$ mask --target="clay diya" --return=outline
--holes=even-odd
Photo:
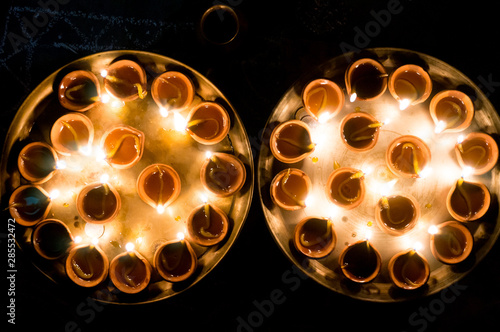
[[[69,113],[56,120],[52,127],[50,135],[52,144],[55,150],[62,155],[70,155],[78,153],[86,153],[92,145],[94,134],[94,128],[90,119],[84,115],[79,113]]]
[[[342,140],[347,147],[349,149],[356,152],[362,152],[370,150],[376,145],[379,134],[379,129],[384,123],[379,122],[370,114],[362,112],[354,112],[345,116],[340,125],[340,134]]]
[[[488,188],[480,182],[466,181],[461,177],[452,187],[449,192],[447,198],[447,208],[452,217],[460,221],[470,221],[477,220],[485,214],[489,208],[491,199]]]
[[[271,197],[274,203],[284,210],[292,211],[304,208],[306,207],[306,199],[312,187],[311,179],[302,170],[294,168],[289,168],[279,172],[272,181],[271,186]]]
[[[179,282],[187,279],[195,272],[197,265],[197,257],[192,247],[188,241],[184,240],[174,241],[165,243],[156,250],[154,257],[154,265],[161,277],[170,282]]]
[[[163,164],[154,164],[145,168],[140,174],[137,180],[137,191],[142,200],[149,205],[161,212],[166,207],[176,200],[181,191],[181,181],[179,175],[171,166]]]
[[[16,221],[16,223],[25,226],[33,226],[43,219],[45,219],[49,212],[52,204],[48,193],[41,187],[34,185],[25,185],[17,188],[11,195],[9,201],[9,211],[11,215]]]
[[[141,255],[137,251],[133,250],[132,251],[123,253],[116,256],[111,262],[109,270],[109,275],[112,282],[122,292],[130,294],[135,294],[145,289],[148,285],[151,279],[152,268],[149,262]]]
[[[216,45],[226,45],[235,39],[239,32],[240,28],[240,24],[238,16],[234,9],[229,6],[217,4],[211,7],[203,14],[200,23],[200,29],[203,37],[210,42]]]
[[[447,132],[459,132],[469,127],[474,116],[474,106],[470,98],[462,92],[455,90],[446,90],[441,92],[440,92],[433,97],[430,103],[430,114],[436,126],[436,133]]]
[[[58,93],[58,97],[61,105],[67,109],[74,111],[79,111],[81,112],[86,111],[95,105],[100,99],[100,88],[98,79],[91,71],[77,70],[70,73],[63,77],[59,86]]]
[[[456,264],[462,262],[470,255],[473,245],[473,237],[470,231],[462,224],[456,221],[448,221],[441,224],[437,225],[435,233],[431,234],[430,245],[431,251],[435,258],[446,264]]]
[[[221,242],[225,237],[228,232],[229,224],[227,216],[219,207],[206,203],[195,208],[190,214],[187,221],[187,230],[190,238],[193,242],[202,246],[211,246]]]
[[[424,102],[430,96],[432,89],[432,81],[428,73],[424,69],[419,66],[413,65],[405,65],[398,68],[390,75],[389,80],[388,87],[391,94],[400,104],[400,109],[403,110],[410,106],[412,106]]]
[[[224,153],[214,153],[203,163],[200,173],[200,178],[203,185],[210,192],[219,197],[227,197],[236,193],[243,187],[246,177],[246,170],[244,164],[236,157],[232,155]]]
[[[93,287],[99,284],[107,277],[109,269],[109,262],[107,256],[99,247],[92,245],[85,244],[74,247],[69,253],[65,265],[67,275],[76,284],[83,287]]]
[[[371,281],[379,274],[381,267],[381,258],[380,254],[376,248],[374,248],[368,240],[362,240],[348,246],[344,249],[339,257],[339,263],[344,275],[351,280],[358,283],[365,283]]]
[[[104,78],[104,86],[107,92],[116,98],[126,102],[134,100],[138,98],[143,99],[147,94],[146,87],[147,79],[145,71],[140,65],[133,61],[127,60],[120,60],[113,63],[108,67],[106,76]]]
[[[40,142],[33,142],[24,147],[19,154],[18,159],[18,168],[22,176],[27,180],[33,183],[40,184],[49,180],[53,175],[56,170],[56,167],[58,159],[56,152],[50,145]]]
[[[338,85],[327,79],[317,79],[308,83],[304,89],[302,95],[303,104],[307,113],[317,120],[319,119],[323,122],[333,117],[339,113],[343,106],[345,101],[344,93]]]
[[[393,256],[389,262],[388,266],[389,274],[391,279],[397,287],[407,290],[411,290],[416,289],[426,284],[430,275],[430,267],[428,261],[417,251],[413,249],[399,253]]]
[[[272,153],[275,158],[284,163],[295,163],[301,161],[314,151],[315,145],[312,141],[309,127],[304,122],[297,120],[291,120],[282,123],[273,130],[270,140],[270,148]]]
[[[68,227],[61,221],[54,219],[46,219],[38,224],[35,228],[31,236],[33,246],[36,252],[45,259],[54,260],[64,256],[74,244],[72,235]]]
[[[96,182],[97,183],[92,183],[84,187],[79,193],[77,197],[77,211],[84,221],[96,224],[103,224],[113,220],[118,214],[121,207],[121,200],[120,196],[116,190],[111,184]]]
[[[387,87],[388,74],[382,64],[375,60],[367,58],[363,58],[356,61],[349,66],[345,73],[345,80],[347,93],[350,97],[350,101],[353,102],[357,99],[360,100],[372,100],[382,95],[385,91]]]
[[[467,135],[464,139],[460,139],[458,143],[455,146],[455,150],[458,162],[462,168],[469,167],[473,169],[472,174],[480,175],[488,172],[495,166],[498,160],[499,152],[498,147],[494,139],[489,135],[482,133],[474,132]]]
[[[333,223],[330,219],[319,217],[306,217],[297,224],[294,233],[294,244],[297,250],[308,257],[315,258],[321,258],[326,256],[332,252],[335,247],[337,240]]]
[[[181,111],[187,108],[193,102],[194,96],[194,86],[191,80],[185,75],[176,71],[168,71],[156,77],[151,86],[151,92],[153,99],[160,108],[164,108],[167,110],[174,110]]]
[[[125,169],[130,168],[139,162],[143,155],[145,135],[142,132],[132,127],[125,125],[118,125],[107,131],[103,136],[101,140],[101,147],[106,157],[106,161],[115,168],[120,169]]]
[[[422,170],[424,170],[431,160],[431,152],[427,145],[418,137],[410,135],[404,135],[395,139],[389,146],[386,152],[386,163],[390,170],[396,175],[406,178],[418,178]]]
[[[364,198],[365,194],[364,173],[361,171],[353,168],[345,167],[341,167],[332,172],[329,177],[325,188],[328,199],[334,204],[347,210],[352,209],[360,205]]]
[[[226,137],[229,131],[230,125],[230,120],[227,111],[220,105],[214,102],[202,102],[192,109],[189,114],[186,129],[194,140],[202,144],[209,145],[218,143]]]
[[[391,235],[401,235],[414,228],[420,216],[420,210],[418,202],[412,196],[406,195],[393,195],[388,197],[384,196],[378,202],[375,211],[375,215],[378,226],[385,232]]]

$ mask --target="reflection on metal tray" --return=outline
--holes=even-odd
[[[258,163],[258,187],[268,226],[276,242],[289,259],[317,282],[334,291],[359,299],[382,302],[399,301],[433,294],[459,280],[476,266],[492,247],[500,232],[500,227],[498,194],[500,190],[499,167],[495,168],[487,174],[473,177],[486,185],[491,193],[491,207],[481,220],[465,223],[475,238],[472,254],[463,262],[456,265],[445,265],[434,258],[429,247],[428,227],[452,219],[446,208],[446,194],[462,173],[453,151],[459,133],[436,134],[428,109],[430,101],[437,92],[448,89],[460,90],[471,96],[476,111],[472,125],[460,134],[476,131],[486,132],[498,138],[500,130],[500,119],[490,102],[471,80],[454,68],[435,58],[415,52],[399,49],[379,48],[364,51],[359,54],[347,54],[334,58],[300,79],[284,95],[275,108],[268,121]],[[324,124],[320,124],[303,111],[301,92],[308,82],[318,78],[327,78],[335,82],[345,91],[344,74],[349,64],[357,59],[367,57],[376,59],[383,64],[389,74],[397,68],[405,64],[417,64],[429,72],[434,87],[429,98],[423,103],[401,111],[389,91],[373,101],[356,101],[352,103],[347,98],[344,107],[336,117]],[[426,141],[431,150],[433,174],[424,179],[399,179],[393,191],[409,193],[417,199],[420,205],[421,216],[415,228],[401,236],[392,236],[381,231],[375,223],[375,207],[381,195],[370,181],[388,172],[385,160],[385,152],[390,142],[398,136],[409,134],[418,136]],[[274,158],[269,148],[269,137],[274,127],[283,122],[292,119],[305,121],[311,128],[313,140],[318,141],[316,150],[302,161],[294,164],[284,164]],[[324,187],[336,161],[342,166],[372,171],[366,178],[367,194],[361,206],[351,210],[336,208],[327,200]],[[337,235],[336,248],[325,258],[311,259],[297,251],[293,243],[293,231],[298,222],[308,216],[332,218]],[[371,233],[370,243],[379,250],[382,257],[382,268],[380,274],[371,282],[362,284],[352,282],[343,275],[338,261],[340,253],[347,245],[363,239],[367,231]],[[296,211],[285,211],[274,204],[270,196],[270,184],[276,174],[289,167],[300,168],[312,179],[312,202],[304,209]],[[424,247],[418,251],[429,261],[431,273],[427,284],[417,290],[407,291],[397,288],[391,281],[387,267],[391,256],[413,247],[419,241]],[[341,140],[339,124],[343,117],[357,109],[372,114],[381,122],[390,116],[391,122],[382,127],[375,148],[367,152],[356,153],[347,149]]]
[[[125,124],[136,128],[145,133],[146,139],[145,151],[139,163],[130,169],[120,170],[108,167],[104,170],[98,165],[84,165],[81,172],[77,161],[67,167],[75,167],[75,172],[57,172],[52,179],[41,185],[45,190],[59,189],[62,195],[54,200],[48,217],[63,220],[74,236],[82,235],[84,243],[89,240],[75,206],[76,193],[70,191],[76,186],[98,180],[101,173],[106,172],[122,197],[122,206],[118,217],[105,225],[104,235],[98,239],[99,245],[107,255],[110,261],[117,255],[124,252],[126,243],[141,238],[135,245],[136,250],[152,263],[155,250],[162,242],[176,239],[178,231],[185,232],[185,223],[191,211],[205,200],[223,210],[229,217],[229,230],[223,242],[211,247],[193,246],[198,258],[198,266],[193,276],[184,282],[172,283],[163,280],[155,271],[147,289],[135,295],[124,294],[114,288],[109,278],[98,286],[89,290],[76,286],[67,278],[64,266],[64,258],[52,261],[46,260],[36,254],[31,242],[32,227],[23,227],[19,225],[16,231],[18,245],[42,272],[62,287],[67,287],[74,291],[80,291],[102,301],[124,304],[150,302],[164,299],[177,294],[197,283],[223,258],[235,241],[249,212],[253,189],[253,162],[248,138],[240,118],[229,102],[217,88],[198,72],[175,60],[156,54],[134,51],[112,51],[88,56],[66,65],[43,81],[29,96],[20,108],[11,125],[3,150],[1,176],[3,202],[7,202],[14,189],[26,182],[21,177],[17,168],[17,157],[23,146],[32,141],[50,142],[49,134],[52,125],[57,118],[69,112],[60,105],[57,96],[57,89],[62,77],[71,71],[80,69],[92,71],[103,83],[99,75],[111,63],[119,59],[134,60],[145,69],[148,79],[148,94],[145,99],[138,99],[116,107],[100,104],[85,112],[94,124],[95,136],[97,141],[109,127],[116,124]],[[203,145],[196,142],[184,131],[174,131],[174,116],[163,117],[149,92],[151,81],[160,74],[170,70],[179,71],[187,75],[193,82],[195,89],[195,102],[215,101],[223,106],[229,114],[231,125],[228,136],[216,145]],[[246,177],[243,188],[236,194],[225,198],[217,197],[203,188],[200,179],[200,171],[208,151],[235,154],[246,167]],[[140,171],[152,163],[164,163],[172,166],[179,173],[181,182],[181,195],[161,214],[141,200],[135,190],[135,184]],[[180,113],[185,119],[189,113],[188,109]]]

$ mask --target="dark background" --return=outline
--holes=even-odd
[[[2,1],[0,21],[0,135],[3,140],[16,111],[26,97],[45,77],[71,61],[96,52],[118,49],[134,49],[158,53],[180,61],[202,73],[226,95],[240,115],[251,139],[259,143],[259,133],[280,97],[301,75],[330,58],[342,54],[341,42],[358,48],[373,47],[401,47],[429,54],[459,69],[481,87],[496,108],[500,109],[500,58],[498,6],[493,1],[420,1],[400,0],[401,12],[390,16],[390,21],[371,37],[359,40],[359,34],[374,17],[372,13],[385,9],[391,1],[302,0],[278,1],[245,0],[195,1],[178,0],[162,1],[88,1],[66,0],[56,8],[43,9],[36,1]],[[16,327],[24,330],[39,329],[62,332],[71,320],[85,331],[102,331],[167,330],[180,327],[189,330],[226,331],[236,330],[241,321],[253,320],[254,326],[239,329],[245,331],[298,331],[378,328],[391,331],[492,329],[500,320],[500,245],[496,244],[492,250],[473,272],[460,282],[459,295],[445,304],[441,299],[442,293],[415,301],[384,304],[361,302],[333,292],[310,280],[285,283],[282,278],[294,273],[293,266],[280,251],[268,231],[257,194],[252,208],[239,238],[221,263],[199,283],[182,294],[160,302],[141,306],[118,306],[86,303],[87,299],[59,288],[39,273],[21,253],[17,252],[16,307]],[[215,3],[229,3],[238,11],[247,27],[230,47],[216,47],[201,40],[198,31],[198,23],[203,12]],[[40,26],[15,47],[9,38],[22,35],[23,19],[33,23],[34,14]],[[273,309],[265,305],[277,294],[282,294]],[[2,252],[6,252],[6,226],[2,226]],[[268,315],[255,314],[260,302]],[[8,319],[2,312],[2,322]]]

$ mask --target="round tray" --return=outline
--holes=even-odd
[[[490,102],[472,81],[456,69],[437,59],[427,55],[407,50],[387,48],[365,50],[361,55],[351,53],[334,58],[300,79],[286,92],[273,111],[266,126],[258,163],[258,184],[261,201],[269,229],[278,245],[290,260],[315,281],[334,291],[363,300],[382,302],[399,301],[433,294],[459,280],[476,266],[492,247],[500,232],[500,226],[498,194],[500,190],[499,167],[484,175],[471,177],[482,182],[489,188],[492,197],[490,208],[486,215],[478,221],[465,223],[474,236],[474,246],[471,255],[462,263],[455,265],[445,265],[434,258],[429,247],[430,236],[427,231],[429,226],[453,219],[446,209],[446,196],[451,187],[462,174],[453,151],[458,135],[478,131],[495,135],[500,132],[500,119]],[[317,78],[327,78],[335,82],[345,91],[344,73],[350,63],[358,59],[367,57],[376,59],[383,64],[388,73],[405,64],[416,64],[428,71],[433,83],[433,91],[425,102],[402,111],[388,90],[376,100],[350,102],[348,97],[341,112],[328,122],[321,125],[304,111],[301,94],[307,83]],[[409,134],[421,137],[431,149],[433,173],[423,179],[399,179],[392,191],[410,193],[420,204],[421,216],[415,228],[401,236],[392,236],[383,232],[375,223],[375,207],[381,194],[377,193],[376,182],[389,171],[385,161],[385,152],[391,141],[399,136]],[[458,89],[471,96],[475,107],[475,116],[471,126],[461,133],[447,133],[435,134],[432,120],[429,113],[430,100],[438,92],[447,89]],[[311,127],[313,141],[317,143],[315,151],[302,161],[294,164],[284,164],[273,157],[269,147],[269,139],[272,131],[278,124],[291,119],[303,120]],[[297,251],[293,243],[293,231],[298,222],[308,216],[332,218],[337,235],[336,248],[325,258],[311,259]],[[360,169],[369,174],[365,176],[367,193],[361,206],[348,211],[337,208],[328,201],[324,189],[329,176],[334,169],[335,161],[342,166]],[[270,184],[276,174],[287,167],[299,168],[309,176],[312,182],[312,202],[304,209],[296,211],[285,211],[274,204],[270,196]],[[382,268],[380,273],[372,282],[361,284],[352,282],[344,276],[338,263],[339,255],[345,247],[365,238],[367,233],[371,233],[370,242],[382,255]],[[418,251],[428,260],[431,270],[430,278],[425,286],[413,291],[401,290],[392,283],[387,268],[389,260],[397,253],[412,248],[417,241],[424,246]],[[371,151],[357,153],[348,150],[341,140],[339,125],[344,115],[359,110],[372,114],[380,121],[391,118],[390,122],[382,127],[377,144]]]
[[[250,208],[253,189],[253,160],[247,134],[237,113],[222,93],[202,75],[186,65],[164,56],[140,51],[112,51],[91,55],[70,63],[48,77],[32,92],[19,109],[10,127],[3,150],[1,170],[2,198],[6,206],[14,189],[27,182],[20,176],[17,166],[17,157],[23,146],[32,141],[50,142],[50,129],[55,120],[69,111],[60,106],[57,96],[57,90],[62,77],[73,70],[89,70],[99,78],[102,90],[103,82],[100,73],[111,63],[119,59],[134,60],[146,70],[148,81],[148,94],[145,99],[139,99],[116,106],[100,104],[83,113],[93,121],[95,132],[94,146],[104,131],[116,124],[126,124],[142,131],[146,136],[145,151],[139,163],[130,169],[121,170],[90,163],[81,172],[57,171],[53,178],[41,185],[48,192],[62,185],[61,197],[54,199],[48,218],[61,219],[69,228],[73,236],[81,235],[84,243],[89,240],[76,208],[76,194],[64,191],[74,185],[97,181],[102,172],[108,172],[111,182],[120,193],[122,204],[119,216],[105,225],[105,231],[98,244],[110,261],[117,255],[124,252],[126,243],[134,241],[136,250],[152,263],[155,249],[164,242],[176,239],[178,232],[186,232],[185,223],[191,211],[205,200],[223,210],[229,217],[229,233],[221,243],[208,248],[192,244],[198,258],[198,266],[193,276],[184,282],[173,283],[165,281],[154,270],[148,289],[134,295],[125,294],[116,289],[108,278],[98,286],[88,290],[90,296],[104,302],[132,304],[156,301],[178,294],[195,284],[211,271],[230,249],[241,230]],[[231,123],[229,134],[221,142],[214,145],[203,145],[196,142],[187,133],[174,130],[174,116],[162,117],[150,93],[150,86],[153,78],[168,70],[180,71],[192,79],[195,89],[195,104],[202,101],[215,101],[227,110]],[[164,163],[173,166],[181,178],[181,192],[176,201],[161,214],[141,200],[135,190],[135,182],[140,172],[151,163]],[[207,151],[233,154],[242,161],[246,169],[246,178],[243,188],[236,194],[221,199],[204,189],[200,180],[200,171]],[[75,290],[88,291],[73,284],[66,275],[63,258],[53,261],[45,260],[36,253],[31,242],[32,227],[24,227],[18,224],[16,230],[16,240],[19,247],[30,257],[37,268],[59,285]],[[190,108],[179,113],[186,119]],[[135,241],[138,236],[142,241]]]

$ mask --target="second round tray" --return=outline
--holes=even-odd
[[[492,247],[500,232],[500,222],[498,213],[499,171],[497,166],[488,174],[472,177],[486,185],[491,193],[491,205],[486,215],[480,220],[464,223],[474,236],[474,248],[468,259],[456,265],[446,265],[435,259],[431,253],[429,227],[453,219],[446,209],[446,198],[449,190],[460,176],[461,171],[453,151],[458,135],[478,131],[494,135],[500,133],[500,119],[490,102],[471,80],[454,68],[436,58],[412,51],[388,48],[369,49],[362,54],[346,54],[334,58],[303,77],[288,89],[271,114],[265,129],[258,165],[258,187],[267,224],[277,244],[290,260],[315,281],[334,291],[363,300],[382,302],[398,301],[433,294],[459,280],[476,266]],[[384,233],[375,223],[375,207],[380,197],[380,191],[376,184],[390,172],[384,159],[389,143],[401,135],[415,135],[424,140],[430,148],[432,156],[431,166],[434,171],[424,179],[398,179],[393,191],[411,194],[419,202],[421,216],[415,228],[401,236],[394,236]],[[388,90],[375,100],[350,102],[345,90],[344,74],[350,63],[358,59],[367,57],[380,61],[389,74],[402,65],[415,64],[425,68],[432,80],[433,90],[425,102],[401,111],[398,104]],[[433,96],[440,91],[450,89],[461,90],[472,98],[475,109],[475,116],[470,127],[460,133],[434,133],[435,126],[429,113],[429,103]],[[278,161],[271,152],[269,142],[272,131],[279,124],[292,119],[305,122],[310,128],[312,139],[316,146],[314,152],[300,162],[288,164]],[[295,248],[293,240],[295,226],[304,218],[313,216],[332,219],[337,236],[336,248],[327,256],[319,259],[306,257]],[[380,253],[382,260],[381,272],[373,281],[366,283],[356,283],[343,276],[338,257],[346,246],[364,239],[367,233],[371,233],[370,242]],[[346,99],[343,109],[332,119],[325,123],[319,123],[304,111],[302,100],[302,92],[307,83],[318,78],[326,78],[336,83],[343,91]],[[351,210],[344,210],[329,202],[325,193],[325,185],[336,164],[345,167],[351,167],[365,171],[366,195],[362,204]],[[396,254],[411,248],[418,242],[423,246],[419,251],[429,262],[431,273],[427,284],[417,290],[409,291],[400,289],[391,282],[388,270],[388,261]],[[295,211],[286,211],[274,204],[270,192],[271,181],[281,171],[290,167],[301,169],[311,178],[312,186],[306,208]],[[390,122],[381,128],[377,144],[372,150],[365,152],[354,152],[347,149],[341,140],[339,125],[344,116],[355,111],[370,113],[381,122],[390,118]]]

